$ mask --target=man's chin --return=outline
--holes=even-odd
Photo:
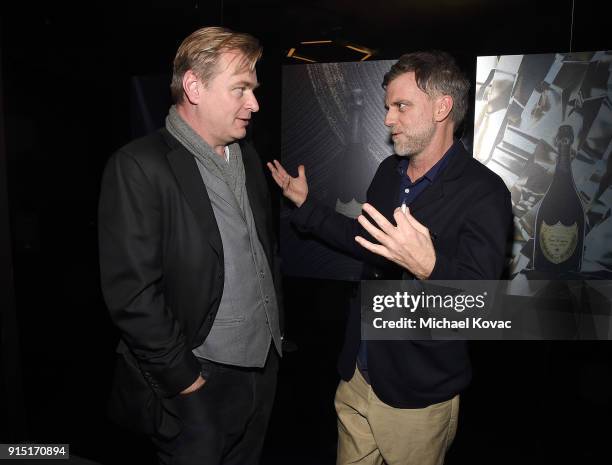
[[[414,155],[414,152],[409,150],[408,148],[396,145],[394,145],[394,150],[396,155],[403,157],[410,157]]]
[[[232,135],[233,139],[236,140],[243,139],[246,135],[246,128],[239,128],[241,129],[236,129]]]

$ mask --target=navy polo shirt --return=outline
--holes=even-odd
[[[457,150],[457,144],[461,144],[460,140],[455,142],[438,162],[433,166],[420,178],[413,182],[408,176],[407,171],[411,157],[405,157],[398,163],[397,170],[399,176],[401,176],[400,187],[398,195],[398,208],[403,204],[408,206],[430,185],[433,183],[437,176],[441,173]],[[367,342],[362,340],[360,344],[357,360],[358,367],[367,382],[369,383],[369,378],[367,372]]]

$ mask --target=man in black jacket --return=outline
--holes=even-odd
[[[103,178],[99,208],[99,234],[102,290],[112,318],[122,335],[110,406],[111,414],[120,424],[149,435],[157,447],[161,464],[253,464],[258,462],[274,398],[281,337],[279,277],[266,182],[259,158],[251,146],[242,142],[251,117],[259,108],[254,92],[258,84],[255,68],[262,49],[254,37],[215,26],[197,30],[183,41],[175,57],[171,89],[174,102],[163,129],[123,147],[109,159]]]
[[[387,113],[385,123],[393,140],[396,153],[381,163],[369,187],[362,214],[355,222],[319,204],[309,195],[304,166],[298,167],[298,177],[291,177],[276,160],[268,166],[282,191],[297,207],[290,219],[295,226],[364,261],[364,279],[496,280],[501,277],[505,261],[506,242],[513,222],[509,192],[501,179],[467,153],[461,142],[453,140],[453,133],[466,113],[469,84],[451,57],[443,52],[419,52],[403,55],[384,77]],[[471,370],[465,341],[361,341],[359,305],[352,305],[345,340],[339,362],[341,378],[335,401],[338,418],[338,464],[434,465],[443,463],[445,454],[455,435],[460,393],[470,382]]]

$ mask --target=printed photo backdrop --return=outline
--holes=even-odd
[[[539,252],[552,263],[550,270],[557,270],[557,274],[572,279],[609,279],[612,275],[612,169],[610,153],[612,149],[612,111],[611,90],[612,51],[478,57],[477,63],[474,146],[474,156],[502,177],[511,192],[515,218],[515,232],[510,273],[513,278],[525,278],[542,266],[537,257]],[[553,182],[563,147],[568,150],[575,195],[567,186],[567,177],[561,179],[555,187]],[[578,266],[569,266],[572,253]],[[585,227],[582,235],[580,227],[582,222]],[[568,137],[558,139],[561,133]]]
[[[292,175],[296,175],[298,165],[304,164],[309,185],[309,194],[344,215],[356,218],[365,199],[366,190],[377,167],[382,160],[393,153],[393,146],[384,123],[385,112],[382,79],[394,62],[393,60],[367,62],[293,65],[283,67],[281,162]],[[281,210],[281,251],[283,259],[283,269],[286,274],[330,279],[359,280],[361,264],[311,238],[298,236],[287,220],[292,206],[283,203]]]

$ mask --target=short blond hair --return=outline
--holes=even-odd
[[[207,84],[218,73],[217,64],[222,53],[231,52],[238,52],[241,60],[238,66],[252,71],[262,54],[262,48],[258,40],[249,34],[236,32],[223,27],[205,27],[197,30],[184,39],[177,51],[173,64],[173,72],[171,84],[171,92],[174,103],[181,103],[184,98],[182,83],[184,75],[188,70],[192,70],[203,83]]]

